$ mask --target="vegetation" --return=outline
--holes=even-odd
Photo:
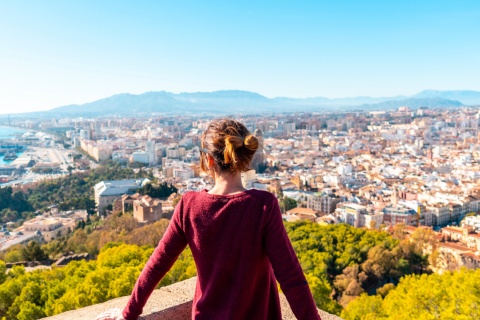
[[[103,248],[97,260],[88,262],[84,261],[75,261],[62,268],[54,268],[50,270],[36,271],[27,273],[23,267],[14,267],[7,275],[5,265],[0,260],[0,317],[7,319],[30,320],[52,315],[106,301],[113,298],[130,294],[136,280],[146,262],[153,251],[152,247],[110,243]],[[160,283],[158,287],[166,285],[192,277],[196,274],[191,252],[187,249],[182,254],[176,263]]]
[[[0,188],[0,219],[4,222],[14,221],[20,219],[25,219],[33,210],[33,208],[25,196],[22,192],[13,192],[13,190],[10,186],[5,188]]]
[[[99,302],[129,293],[146,259],[160,239],[168,226],[168,220],[161,220],[153,224],[142,227],[129,214],[109,216],[100,227],[95,220],[76,230],[68,237],[43,245],[41,249],[52,257],[57,256],[66,251],[99,254],[96,262],[75,262],[76,271],[67,267],[68,272],[60,274],[65,284],[55,289],[43,284],[42,279],[54,277],[56,270],[35,273],[36,277],[22,274],[16,277],[10,276],[22,272],[17,270],[8,274],[5,281],[23,281],[24,285],[40,286],[42,292],[46,292],[39,301],[22,296],[22,290],[17,290],[16,296],[7,301],[3,301],[0,294],[0,306],[8,319],[21,319],[19,305],[32,309],[31,314],[49,315]],[[379,292],[386,297],[403,275],[424,272],[426,258],[417,254],[414,246],[408,246],[406,241],[400,241],[383,232],[362,230],[345,225],[325,226],[307,222],[286,223],[286,228],[319,308],[337,314],[355,298],[364,299],[362,294]],[[190,252],[186,250],[173,269],[162,281],[161,285],[171,284],[176,281],[187,279],[195,274],[195,266]],[[83,284],[76,288],[79,283]]]
[[[147,184],[138,189],[137,188],[137,192],[144,195],[148,195],[153,198],[165,198],[169,196],[173,193],[177,193],[178,189],[174,186],[166,182],[164,182],[156,186],[155,186],[150,183]]]
[[[279,205],[283,212],[285,212],[292,209],[297,207],[297,201],[291,198],[284,196],[283,196],[279,198]]]
[[[311,287],[317,304],[321,309],[338,314],[341,308],[364,292],[374,292],[378,288],[388,283],[398,283],[399,279],[406,274],[425,270],[425,258],[420,253],[414,252],[406,242],[400,242],[384,232],[368,231],[345,225],[321,226],[317,224],[304,222],[286,223],[287,231]]]
[[[41,247],[36,241],[30,241],[27,245],[22,248],[22,257],[24,261],[43,261],[48,259],[48,256]]]
[[[162,237],[168,226],[169,221],[166,219],[162,219],[152,224],[145,225],[140,225],[130,214],[118,215],[114,214],[106,218],[101,226],[95,222],[88,224],[83,228],[78,228],[71,234],[52,241],[42,246],[42,249],[52,258],[59,258],[64,252],[83,253],[87,252],[95,257],[104,246],[111,242],[119,242],[141,246],[150,246],[155,247]]]
[[[410,275],[401,279],[397,287],[392,286],[383,292],[377,290],[377,295],[371,295],[363,294],[348,305],[341,315],[346,320],[375,319],[379,320],[396,319],[412,320],[421,319],[454,319],[467,320],[480,319],[480,311],[478,307],[480,303],[480,270],[470,270],[464,269],[457,272],[448,272],[442,275],[435,274],[427,275]]]
[[[85,209],[91,214],[95,211],[95,204],[93,190],[94,185],[99,182],[105,180],[112,180],[133,178],[135,175],[131,169],[123,168],[118,164],[112,162],[106,165],[98,167],[87,172],[73,174],[57,179],[44,181],[34,184],[24,191],[24,196],[31,208],[38,210],[46,209],[50,205],[54,203],[58,204],[60,210]],[[21,209],[25,211],[29,209],[25,208]]]
[[[477,311],[480,283],[480,272],[462,270],[458,273],[448,273],[442,276],[428,274],[429,257],[422,254],[424,247],[433,245],[433,234],[427,230],[418,229],[408,240],[403,239],[402,226],[396,227],[393,236],[385,232],[364,230],[345,225],[324,226],[304,221],[284,224],[297,254],[318,307],[331,313],[340,314],[346,319],[478,319]],[[129,294],[141,269],[168,226],[168,220],[161,220],[149,225],[140,227],[130,214],[108,216],[101,225],[94,219],[81,226],[71,234],[39,247],[32,243],[26,248],[16,248],[5,255],[5,259],[23,258],[25,250],[37,255],[48,254],[52,259],[66,252],[88,252],[99,257],[96,261],[71,263],[65,268],[27,273],[21,268],[14,268],[6,275],[0,264],[0,303],[0,317],[4,316],[8,319],[34,319],[101,302],[119,296]],[[167,285],[193,276],[197,271],[190,251],[186,250],[159,285]]]

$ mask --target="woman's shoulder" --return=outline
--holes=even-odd
[[[272,193],[267,191],[255,189],[249,189],[243,192],[229,195],[217,195],[209,194],[207,189],[199,191],[188,191],[182,195],[182,201],[187,202],[199,200],[204,199],[209,199],[213,200],[221,198],[222,199],[233,199],[238,200],[250,198],[254,198],[268,202],[276,200],[276,196]]]
[[[271,201],[272,200],[276,199],[276,197],[273,193],[263,190],[254,189],[250,189],[249,192],[251,192],[251,195],[258,198]]]
[[[276,200],[277,201],[276,197],[273,193],[263,190],[254,189],[250,189],[246,191],[245,192],[246,196],[241,198],[248,202],[252,202],[252,201],[258,205],[265,205],[269,206],[273,204]]]

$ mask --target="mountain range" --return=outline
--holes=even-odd
[[[221,113],[225,114],[246,113],[259,113],[305,111],[372,110],[383,110],[394,109],[404,105],[414,109],[421,107],[455,107],[467,105],[480,105],[480,91],[448,91],[426,90],[412,96],[376,97],[361,97],[329,99],[324,97],[304,98],[292,98],[284,97],[268,98],[254,92],[235,90],[225,90],[223,91],[187,93],[172,93],[164,91],[152,92],[147,92],[139,95],[124,93],[80,105],[71,105],[55,108],[47,112],[62,115],[90,115],[150,113]]]

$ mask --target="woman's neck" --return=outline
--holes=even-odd
[[[239,173],[235,174],[231,174],[227,173],[228,174],[214,174],[215,185],[208,193],[212,194],[221,195],[226,195],[238,193],[243,192],[246,190],[243,186],[241,179],[241,174]]]

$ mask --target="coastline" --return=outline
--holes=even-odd
[[[1,134],[2,130],[1,129],[5,128],[8,133],[8,129],[10,129],[10,132],[11,130],[13,134],[15,132],[19,132],[23,133],[27,132],[27,130],[23,128],[19,127],[5,125],[1,124],[3,125],[0,125],[0,140],[7,139],[8,135],[6,136],[2,136]]]
[[[9,139],[13,139],[15,138],[15,134],[18,133],[22,134],[26,132],[23,128],[15,127],[10,126],[0,125],[0,142],[4,141],[8,141]],[[2,167],[10,165],[14,160],[9,160],[5,161],[4,158],[5,155],[1,154],[3,155],[0,155],[0,167]],[[18,154],[21,155],[21,153]]]

